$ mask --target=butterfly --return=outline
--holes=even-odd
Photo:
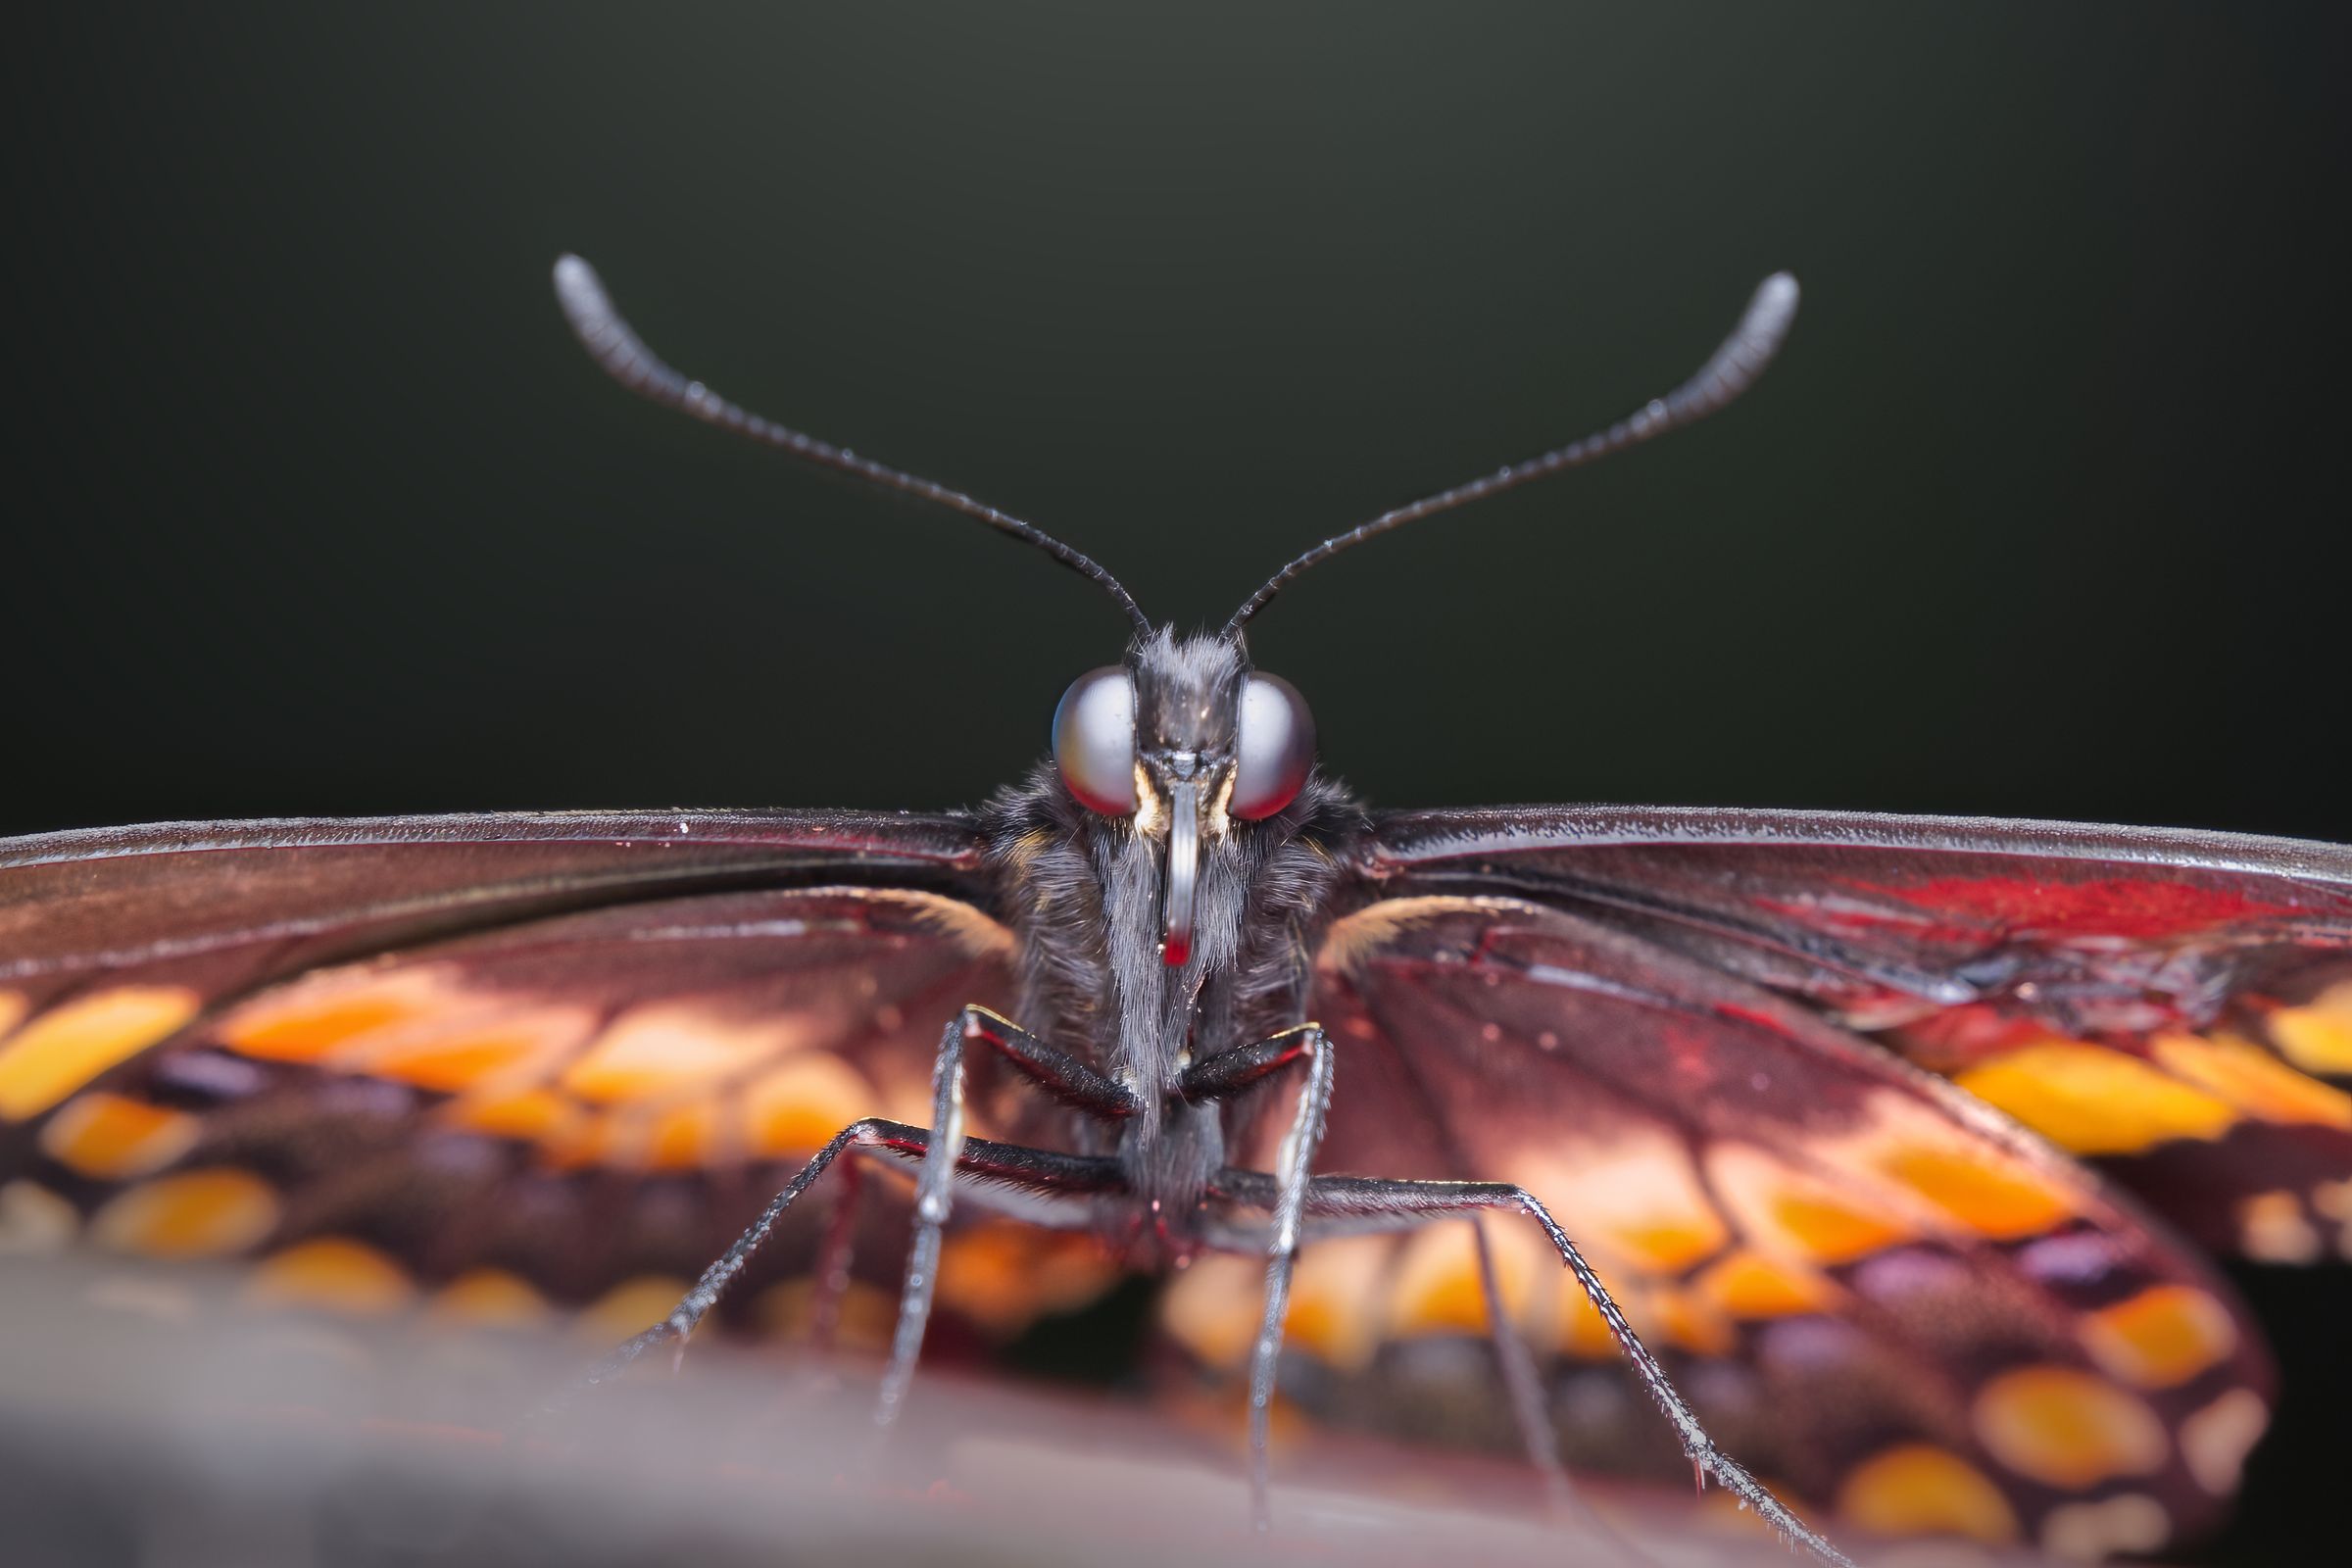
[[[0,1233],[15,1251],[79,1247],[150,1259],[247,1258],[266,1298],[508,1320],[572,1304],[630,1337],[591,1382],[729,1313],[833,1333],[856,1317],[888,1343],[880,1417],[902,1408],[933,1316],[1002,1335],[1135,1267],[1170,1270],[1164,1327],[1200,1369],[1246,1374],[1260,1515],[1278,1371],[1305,1408],[1514,1441],[1546,1469],[1629,1444],[1628,1390],[1658,1408],[1657,1455],[1690,1463],[1824,1563],[1848,1560],[1781,1496],[1867,1533],[1949,1535],[2082,1557],[2157,1549],[2218,1519],[2277,1396],[2260,1334],[2197,1250],[2299,1263],[2352,1251],[2352,851],[2285,840],[2037,822],[1607,806],[1373,811],[1320,769],[1304,697],[1249,662],[1247,626],[1300,572],[1374,536],[1668,432],[1737,399],[1772,360],[1794,316],[1796,284],[1776,274],[1695,375],[1611,428],[1377,517],[1299,555],[1208,634],[1157,626],[1099,563],[1005,512],[746,413],[653,355],[583,261],[561,260],[558,300],[592,357],[623,385],[712,424],[973,517],[1045,552],[1105,592],[1133,623],[1123,660],[1077,679],[1054,713],[1053,756],[976,809],[577,812],[161,825],[53,834],[0,844]]]

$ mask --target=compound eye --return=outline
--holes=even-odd
[[[1139,808],[1135,780],[1135,699],[1132,679],[1122,666],[1107,666],[1088,672],[1069,687],[1059,703],[1053,724],[1054,755],[1066,789],[1086,808],[1106,815],[1132,815]]]
[[[1255,673],[1249,678],[1241,698],[1236,744],[1237,763],[1229,809],[1244,819],[1261,819],[1280,811],[1298,796],[1314,760],[1314,727],[1304,700],[1286,680]]]

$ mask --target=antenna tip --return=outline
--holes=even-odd
[[[553,281],[559,303],[577,330],[586,331],[590,323],[612,317],[612,311],[611,301],[597,272],[587,262],[575,254],[564,253],[556,260],[553,269]]]
[[[1758,286],[1751,300],[1743,326],[1750,334],[1759,332],[1776,339],[1785,332],[1795,313],[1800,297],[1799,285],[1792,273],[1782,270],[1766,277]]]

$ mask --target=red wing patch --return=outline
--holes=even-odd
[[[1326,1173],[1514,1181],[1544,1200],[1593,1260],[1721,1443],[1772,1481],[1869,1529],[2032,1543],[2075,1556],[2153,1549],[2215,1519],[2270,1411],[2270,1374],[2254,1330],[2206,1267],[2137,1220],[2095,1177],[1883,1051],[1770,994],[1620,932],[1515,900],[1428,898],[1380,903],[1333,927],[1320,961],[1316,1008],[1339,1050],[1330,1135],[1316,1168]],[[1458,1222],[1404,1238],[1356,1238],[1310,1249],[1301,1262],[1292,1333],[1323,1366],[1292,1382],[1312,1408],[1508,1443],[1507,1407],[1475,1373],[1487,1365],[1482,1295],[1466,1226]],[[1671,1472],[1676,1450],[1661,1429],[1628,1444],[1639,1402],[1602,1329],[1530,1227],[1489,1218],[1506,1307],[1543,1357],[1572,1458],[1606,1464],[1642,1451]],[[1251,1297],[1211,1263],[1180,1280],[1170,1299],[1171,1326],[1205,1361],[1231,1362]]]

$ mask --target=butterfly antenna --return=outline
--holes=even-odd
[[[1777,271],[1760,283],[1740,322],[1704,366],[1681,385],[1618,422],[1574,443],[1388,512],[1348,532],[1330,538],[1295,559],[1257,589],[1223,627],[1230,639],[1293,579],[1329,558],[1385,532],[1588,463],[1695,421],[1727,405],[1747,389],[1777,354],[1794,315],[1800,291],[1793,275]]]
[[[659,404],[683,412],[705,422],[861,479],[912,495],[972,517],[1043,551],[1104,589],[1142,632],[1151,633],[1152,624],[1130,593],[1102,564],[1036,526],[959,491],[894,468],[753,414],[677,371],[652,352],[616,309],[596,270],[580,257],[567,254],[557,259],[553,274],[558,299],[571,328],[596,363],[623,386]]]

